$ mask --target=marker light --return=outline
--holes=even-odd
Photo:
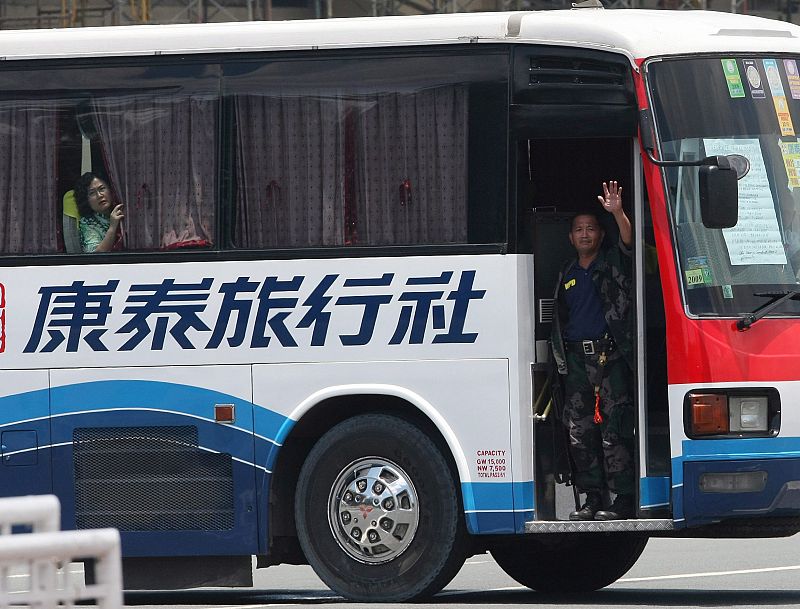
[[[702,394],[690,393],[691,435],[726,434],[729,430],[728,396],[716,394]]]
[[[768,398],[765,396],[730,396],[729,401],[729,415],[730,431],[734,432],[739,431],[745,432],[752,431],[767,431],[768,427]]]

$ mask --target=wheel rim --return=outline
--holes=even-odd
[[[328,515],[330,528],[337,542],[346,553],[359,562],[374,564],[389,562],[404,552],[410,545],[418,528],[419,518],[419,508],[418,497],[411,479],[401,467],[386,459],[375,457],[366,457],[353,462],[341,471],[334,482],[328,501]]]

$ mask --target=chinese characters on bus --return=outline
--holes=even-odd
[[[195,282],[182,283],[171,277],[156,283],[133,284],[122,290],[119,279],[93,284],[81,280],[65,285],[50,285],[39,288],[39,302],[31,333],[24,349],[24,353],[76,352],[81,348],[99,352],[106,351],[162,350],[171,343],[185,349],[249,348],[293,348],[305,343],[315,348],[337,342],[344,346],[361,346],[384,339],[390,345],[434,343],[474,343],[479,335],[468,330],[467,315],[471,302],[483,299],[486,291],[474,287],[476,270],[445,271],[435,276],[397,278],[393,272],[374,277],[345,277],[339,274],[329,274],[316,281],[301,275],[290,277],[269,276],[259,279],[245,276],[226,282],[207,277]],[[346,312],[356,312],[358,321],[346,332],[330,332],[331,320]],[[384,338],[375,338],[379,324],[393,328]],[[124,302],[115,302],[124,293]]]

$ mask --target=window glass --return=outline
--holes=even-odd
[[[794,127],[800,124],[800,80],[797,57],[763,57],[732,55],[653,62],[648,71],[663,159],[693,161],[714,155],[735,155],[742,167],[738,188],[738,223],[730,229],[709,229],[703,225],[700,212],[698,167],[672,167],[666,169],[669,202],[686,302],[690,313],[707,316],[738,316],[752,312],[776,296],[799,289],[800,280],[800,180],[798,176],[800,146]],[[778,315],[800,314],[800,301],[786,300],[773,311]],[[697,91],[702,104],[691,101],[685,91]]]
[[[113,250],[157,250],[211,245],[214,239],[219,147],[218,135],[219,69],[203,65],[130,67],[120,66],[1,71],[0,75],[0,131],[7,135],[0,143],[0,252],[10,254],[91,251],[108,229],[112,208],[121,203],[124,216],[110,242]],[[99,196],[97,187],[74,190],[79,177],[89,171],[105,183]]]
[[[231,97],[234,116],[235,215],[233,230],[234,246],[245,248],[488,243],[505,241],[506,82],[507,57],[499,54],[281,61],[243,61],[225,65],[225,94]]]

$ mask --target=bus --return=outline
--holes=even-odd
[[[65,528],[117,527],[121,534],[126,589],[251,585],[253,565],[309,564],[331,589],[353,600],[384,602],[423,598],[443,589],[470,555],[487,552],[519,583],[542,592],[594,590],[613,583],[632,566],[651,537],[785,537],[800,530],[800,418],[790,409],[800,396],[800,142],[800,27],[750,16],[698,11],[607,10],[583,6],[574,10],[0,32],[0,495],[56,494]],[[549,342],[557,269],[570,256],[569,215],[593,201],[606,180],[619,180],[634,233],[636,514],[628,520],[573,522],[563,431],[549,399]],[[107,188],[93,191],[125,210],[110,252],[90,252],[81,237],[87,223],[100,220],[76,184],[89,172]]]

